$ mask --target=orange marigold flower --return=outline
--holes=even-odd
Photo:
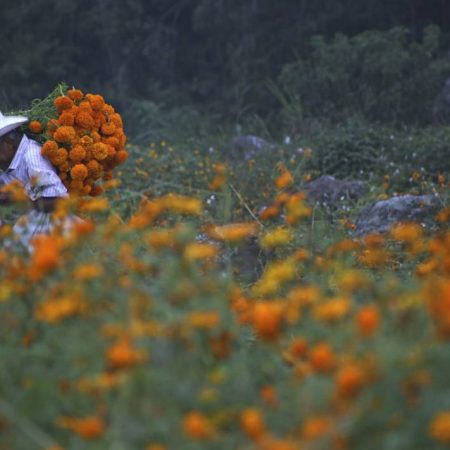
[[[116,137],[112,136],[110,136],[102,138],[102,142],[108,145],[110,145],[116,149],[118,149],[120,148],[120,144],[118,139]]]
[[[121,369],[131,367],[144,360],[145,356],[145,352],[137,349],[132,346],[129,339],[122,339],[117,342],[110,347],[106,352],[106,358],[107,364],[110,369]]]
[[[379,327],[380,319],[380,315],[378,307],[375,305],[368,305],[361,307],[356,316],[356,322],[358,331],[360,335],[364,337],[368,337],[372,336]]]
[[[318,372],[325,373],[330,372],[335,366],[335,356],[329,344],[323,342],[317,344],[312,348],[310,352],[309,359],[311,365],[314,370]]]
[[[80,145],[76,145],[70,150],[69,155],[69,159],[75,163],[77,163],[83,161],[86,157],[86,150]]]
[[[41,149],[41,153],[43,157],[49,158],[53,155],[55,155],[58,150],[58,145],[55,141],[49,140],[48,139],[43,145]]]
[[[70,98],[66,96],[58,96],[54,101],[54,106],[57,108],[58,112],[62,112],[64,110],[71,109],[74,105],[73,100]]]
[[[87,147],[91,146],[94,142],[94,140],[89,136],[84,135],[84,136],[81,137],[79,143],[80,141],[80,144],[86,147]]]
[[[103,191],[103,188],[101,186],[97,185],[93,185],[91,190],[89,194],[92,197],[96,197],[100,195]]]
[[[274,386],[270,385],[264,385],[260,390],[260,395],[261,397],[269,406],[274,407],[278,406],[279,402],[277,392]]]
[[[73,141],[76,137],[77,136],[75,130],[72,126],[65,126],[63,125],[56,129],[56,130],[53,137],[55,141],[62,143],[69,143]]]
[[[58,166],[62,165],[66,162],[68,158],[68,154],[67,150],[63,148],[59,148],[55,153],[50,156],[50,160],[53,165]]]
[[[118,128],[123,128],[123,122],[121,117],[120,114],[116,113],[110,115],[110,121]]]
[[[34,280],[39,280],[46,274],[57,267],[60,257],[60,242],[56,237],[44,235],[38,235],[33,239],[32,244],[34,251],[32,255],[30,267],[30,278]]]
[[[73,126],[74,124],[74,115],[71,111],[67,110],[65,112],[64,110],[60,116],[59,116],[58,120],[60,124],[60,125],[67,126]]]
[[[91,105],[93,110],[98,111],[102,109],[105,104],[105,102],[102,96],[101,95],[91,94],[87,94],[86,97],[89,102]]]
[[[302,432],[304,439],[309,440],[314,440],[320,438],[329,433],[332,424],[330,419],[326,417],[322,416],[314,416],[316,417],[311,417],[307,419],[303,425]]]
[[[75,164],[70,171],[71,176],[73,180],[84,180],[88,175],[88,168],[83,164]]]
[[[99,163],[95,160],[90,160],[86,165],[87,167],[89,176],[95,180],[96,179],[100,178],[103,170],[101,164]]]
[[[280,209],[279,205],[271,205],[265,207],[260,210],[258,214],[260,218],[260,219],[265,221],[274,218],[278,217],[280,213]]]
[[[81,90],[73,88],[67,91],[67,96],[76,102],[80,101],[84,96],[83,92]]]
[[[115,157],[116,151],[114,147],[110,145],[106,144],[105,144],[106,146],[108,155],[107,158],[112,159]]]
[[[219,325],[220,321],[220,316],[217,311],[199,311],[195,312],[191,312],[187,317],[187,321],[192,327],[204,329],[211,329],[215,328]]]
[[[116,129],[116,127],[114,123],[112,122],[106,122],[108,123],[104,123],[101,127],[101,133],[104,135],[112,135],[115,133]]]
[[[282,311],[281,306],[278,302],[261,301],[256,303],[253,309],[252,318],[253,326],[257,335],[265,339],[275,339],[279,335],[282,323]]]
[[[450,444],[450,411],[441,411],[435,415],[429,426],[428,430],[431,437],[436,440],[442,443],[446,444]]]
[[[113,106],[105,103],[102,109],[103,112],[108,114],[111,115],[115,113]]]
[[[69,429],[83,438],[87,440],[91,440],[100,438],[105,432],[106,426],[102,418],[95,416],[89,416],[83,418],[65,417],[61,417],[57,419],[57,425],[63,428]]]
[[[128,152],[124,150],[121,150],[117,151],[114,157],[114,164],[118,166],[119,165],[123,164],[128,158]]]
[[[256,408],[248,408],[241,412],[240,421],[242,430],[246,436],[253,440],[258,440],[265,436],[266,432],[266,427],[264,419],[261,411]]]
[[[393,238],[398,241],[402,241],[413,242],[419,239],[421,239],[422,235],[422,228],[419,224],[413,223],[401,223],[403,224],[398,224],[394,226],[390,229],[390,233]]]
[[[106,145],[100,142],[98,142],[93,145],[91,150],[93,156],[96,160],[101,161],[107,158],[108,154],[108,153]]]
[[[305,338],[297,338],[292,341],[292,342],[290,346],[290,353],[296,357],[301,357],[305,356],[308,349],[308,344]]]
[[[93,109],[89,101],[83,100],[85,101],[81,101],[78,106],[79,109],[90,113],[91,114],[93,113]]]
[[[209,419],[203,414],[197,411],[191,411],[184,417],[183,422],[183,430],[190,438],[198,440],[204,440],[213,437],[214,433],[214,429]]]
[[[75,117],[75,124],[83,129],[91,129],[94,125],[94,120],[92,116],[88,111],[82,109],[80,110],[79,110]]]
[[[292,184],[293,184],[294,180],[294,179],[291,173],[284,167],[282,167],[280,176],[275,180],[275,184],[278,190],[283,189]]]
[[[29,123],[28,127],[31,132],[36,134],[41,132],[42,130],[42,125],[39,121],[35,120],[34,120]]]
[[[345,397],[353,397],[359,393],[365,382],[365,375],[362,369],[358,365],[352,364],[348,364],[339,370],[335,378],[336,388],[338,395]]]

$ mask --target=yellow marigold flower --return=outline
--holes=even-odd
[[[441,411],[435,415],[429,425],[428,431],[430,436],[434,439],[442,443],[446,444],[450,444],[450,411]]]
[[[104,211],[108,209],[109,208],[109,204],[108,199],[104,198],[100,199],[93,199],[84,201],[80,206],[80,209],[85,212],[92,213]]]
[[[67,96],[72,99],[72,100],[77,102],[81,100],[84,96],[83,92],[81,90],[73,88],[74,89],[69,89],[67,92]]]
[[[212,424],[210,420],[203,414],[197,411],[191,411],[184,417],[183,422],[183,429],[187,436],[193,439],[198,440],[203,440],[212,438],[214,434],[214,429]]]
[[[76,134],[75,129],[71,126],[60,126],[60,127],[56,129],[53,136],[54,140],[60,143],[71,143],[76,138]]]
[[[45,301],[36,307],[35,316],[36,320],[43,322],[56,323],[69,317],[83,313],[86,309],[86,305],[83,300],[74,295],[68,295],[59,298],[51,299]]]
[[[258,224],[251,222],[244,222],[242,223],[233,223],[220,226],[211,226],[206,229],[207,234],[214,239],[223,241],[228,242],[238,242],[243,240],[249,237],[257,235],[259,231],[259,227]]]
[[[196,328],[207,329],[212,329],[217,327],[220,323],[220,314],[216,311],[196,311],[190,313],[187,317],[187,323],[191,326]]]
[[[100,277],[103,273],[103,269],[99,264],[95,263],[86,263],[80,265],[75,269],[73,273],[73,277],[78,280],[88,280]]]
[[[64,110],[71,109],[74,105],[73,100],[70,98],[66,96],[59,96],[54,100],[54,104],[58,111],[58,112],[62,112]]]
[[[293,238],[293,234],[291,230],[283,227],[278,227],[273,230],[268,232],[262,237],[261,242],[262,247],[266,248],[270,248],[287,245]]]
[[[334,321],[342,319],[346,315],[348,314],[351,306],[351,303],[349,299],[344,297],[338,297],[328,300],[324,303],[316,305],[313,310],[313,313],[316,319],[326,321]]]
[[[253,285],[252,290],[255,295],[261,296],[274,295],[283,284],[295,278],[297,269],[296,266],[295,261],[291,259],[288,259],[283,261],[274,261],[267,266],[261,278]]]
[[[29,123],[28,127],[31,132],[36,134],[41,132],[42,130],[42,125],[39,121],[35,120]]]
[[[242,430],[246,436],[253,440],[259,440],[266,435],[266,426],[263,415],[259,409],[255,408],[248,408],[243,410],[240,416],[240,422]]]
[[[0,193],[4,193],[9,195],[13,201],[18,203],[28,201],[28,196],[24,187],[18,180],[14,180],[9,183],[5,185],[0,185]]]
[[[339,276],[338,283],[339,287],[346,293],[352,293],[358,290],[364,288],[368,284],[368,280],[365,272],[358,270],[354,270],[350,269],[345,271]]]
[[[68,429],[79,435],[81,437],[87,440],[92,440],[100,438],[104,434],[106,427],[103,419],[97,416],[91,416],[80,418],[71,417],[63,416],[58,418],[56,423],[59,427]]]
[[[289,197],[285,204],[286,212],[286,220],[289,225],[293,225],[302,219],[310,216],[312,210],[310,206],[306,205],[305,200],[305,194],[302,192],[293,195]]]
[[[173,247],[176,243],[173,230],[169,229],[162,229],[158,230],[153,230],[146,235],[145,238],[146,242],[152,247],[156,249],[165,248],[163,247],[169,248]]]
[[[218,248],[214,245],[206,243],[193,242],[187,245],[184,251],[183,255],[186,260],[190,262],[198,260],[208,259],[217,257],[218,252]]]
[[[158,199],[163,207],[168,210],[176,213],[181,214],[200,215],[202,212],[202,204],[201,200],[192,197],[184,196],[176,194],[170,194]]]
[[[73,180],[84,180],[88,175],[88,169],[85,165],[80,163],[81,164],[78,164],[74,165],[70,171],[71,176]]]

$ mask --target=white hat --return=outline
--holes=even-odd
[[[12,130],[20,126],[24,123],[28,121],[28,118],[24,116],[4,116],[0,111],[0,137],[8,133]]]

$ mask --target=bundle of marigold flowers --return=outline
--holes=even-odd
[[[30,120],[26,132],[30,133],[42,143],[42,155],[50,161],[56,168],[61,179],[71,194],[98,196],[102,191],[102,187],[97,183],[101,180],[111,180],[113,169],[126,161],[128,154],[125,148],[126,136],[123,130],[123,123],[120,114],[99,95],[90,93],[86,94],[75,88],[67,89],[64,85],[60,85],[49,97],[31,109],[28,113]],[[42,115],[44,102],[46,102],[46,113]],[[49,99],[52,103],[50,108]]]

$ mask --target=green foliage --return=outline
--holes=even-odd
[[[394,28],[388,31],[369,31],[350,37],[340,34],[328,41],[323,35],[312,38],[310,42],[310,54],[284,66],[278,79],[278,91],[283,93],[282,105],[285,122],[293,131],[302,129],[301,117],[294,113],[300,106],[305,119],[330,119],[337,121],[354,116],[361,116],[367,120],[388,123],[426,123],[432,119],[432,110],[436,97],[450,70],[450,60],[440,52],[440,32],[437,27],[431,26],[425,29],[420,43],[412,39],[408,30],[404,28]]]

